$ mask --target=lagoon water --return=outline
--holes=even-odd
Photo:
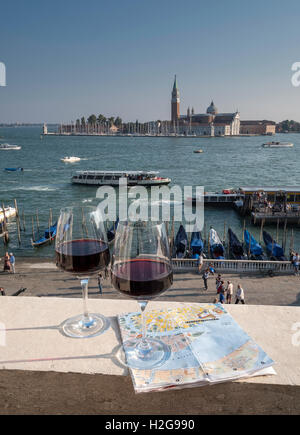
[[[158,170],[162,176],[170,177],[173,183],[182,186],[204,186],[206,191],[220,191],[226,188],[236,188],[244,186],[299,186],[300,158],[300,135],[294,134],[278,135],[274,138],[258,137],[187,138],[135,137],[72,137],[48,136],[40,139],[41,128],[35,127],[19,127],[17,128],[0,128],[0,143],[18,144],[22,146],[21,151],[0,151],[0,203],[13,206],[16,198],[21,214],[24,209],[26,224],[26,231],[22,233],[22,247],[18,245],[14,220],[9,225],[11,240],[9,250],[20,256],[53,256],[54,246],[48,246],[35,250],[31,246],[30,241],[32,234],[32,218],[38,209],[41,230],[48,226],[49,209],[53,209],[53,218],[57,219],[61,207],[79,204],[97,204],[95,187],[75,185],[71,184],[71,176],[77,170]],[[225,221],[237,234],[241,239],[242,233],[243,221],[235,211],[230,209],[223,210],[207,208],[205,212],[206,229],[212,224],[223,238]],[[294,143],[294,148],[266,149],[261,147],[262,143],[269,140],[290,141]],[[63,156],[80,156],[81,162],[74,164],[66,164],[59,161]],[[3,170],[7,167],[24,167],[24,172],[9,173]],[[300,229],[295,229],[295,245],[300,251]],[[259,229],[246,223],[255,237],[259,238]],[[270,226],[268,231],[275,237],[276,227]],[[205,152],[201,154],[194,154],[193,151],[201,148]],[[0,255],[4,252],[3,244],[0,240]],[[282,230],[278,240],[282,241]]]

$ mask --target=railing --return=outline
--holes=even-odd
[[[210,265],[218,272],[237,272],[252,273],[263,272],[267,273],[272,272],[287,274],[293,273],[294,269],[292,263],[288,261],[281,262],[279,261],[261,261],[239,260],[213,260],[207,259],[203,261],[203,266],[201,270],[203,270]],[[172,259],[172,263],[174,271],[180,272],[184,272],[195,271],[198,267],[198,260],[194,259]]]

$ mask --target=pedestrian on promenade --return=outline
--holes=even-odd
[[[10,253],[10,259],[11,267],[11,271],[14,275],[15,273],[15,258],[13,254],[14,253]]]
[[[202,278],[204,282],[204,288],[206,292],[208,290],[208,286],[207,282],[209,275],[209,269],[207,269],[203,272],[202,277]]]
[[[202,252],[198,257],[197,266],[198,264],[198,272],[200,275],[203,265],[204,258]]]
[[[219,300],[221,304],[225,304],[225,290],[224,281],[221,281],[219,288]]]
[[[216,286],[217,294],[219,294],[218,289],[222,280],[221,274],[218,274],[217,278],[216,279]]]
[[[11,268],[10,257],[8,253],[7,251],[4,257],[4,273],[5,271],[10,272],[11,270]]]
[[[239,304],[239,302],[242,302],[240,303],[245,304],[244,290],[243,289],[239,283],[236,294],[236,300],[235,304]]]
[[[214,275],[215,271],[212,263],[210,263],[209,266],[209,270],[210,274]]]
[[[103,279],[102,273],[99,273],[98,276],[98,283],[99,293],[101,294],[103,293],[102,289],[102,285]]]
[[[294,268],[295,276],[299,276],[299,269],[300,261],[300,257],[298,253],[294,253],[296,254],[293,257],[293,261],[292,261]]]
[[[1,296],[5,296],[6,295],[3,287],[0,287],[0,292]]]
[[[226,302],[227,304],[231,304],[232,302],[233,288],[233,284],[229,281],[227,282],[226,293]]]

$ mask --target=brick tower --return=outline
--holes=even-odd
[[[171,109],[171,120],[172,122],[176,122],[180,117],[180,108],[179,106],[180,102],[179,91],[178,89],[176,76],[175,74],[175,78],[172,92]]]

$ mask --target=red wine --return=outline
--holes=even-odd
[[[160,260],[148,259],[134,259],[119,263],[114,264],[112,271],[112,284],[117,290],[133,298],[140,299],[152,299],[172,286],[173,280],[173,273],[170,265]]]
[[[56,262],[57,266],[68,272],[75,273],[91,273],[96,272],[108,265],[110,258],[108,245],[104,241],[89,239],[81,239],[63,243],[58,248],[56,252]]]

